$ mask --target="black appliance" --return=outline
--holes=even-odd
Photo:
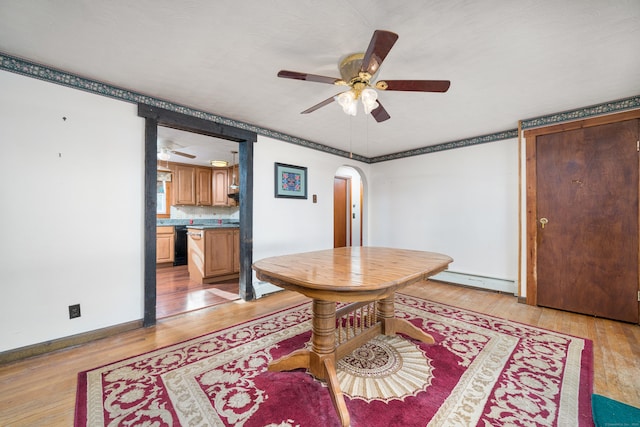
[[[175,240],[174,261],[173,266],[187,265],[187,226],[179,225],[175,227]]]

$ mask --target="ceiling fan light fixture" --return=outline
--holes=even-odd
[[[361,93],[361,98],[364,108],[365,114],[369,114],[379,106],[377,99],[378,95],[376,91],[370,88],[365,88]]]
[[[377,95],[370,93],[368,97],[362,93],[373,86],[377,90],[420,92],[433,92],[440,93],[447,92],[451,84],[450,80],[395,80],[372,82],[383,62],[398,39],[398,35],[390,31],[382,30],[375,30],[366,51],[349,55],[339,62],[340,79],[326,76],[286,70],[279,70],[277,77],[315,82],[334,85],[347,85],[351,87],[351,94],[346,92],[327,99],[301,112],[301,114],[308,114],[336,101],[340,104],[346,114],[355,116],[357,112],[356,100],[362,95],[366,114],[370,114],[378,123],[388,120],[390,116],[383,105],[377,101]]]
[[[335,99],[342,108],[345,113],[349,115],[355,116],[357,113],[357,102],[355,94],[352,90],[348,90],[350,91],[343,92],[336,96]]]

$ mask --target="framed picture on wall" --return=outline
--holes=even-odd
[[[305,167],[279,163],[275,163],[275,198],[292,198],[307,199],[307,168]]]

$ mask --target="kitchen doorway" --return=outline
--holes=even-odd
[[[236,184],[236,156],[239,143],[163,126],[158,126],[158,186],[157,209],[158,230],[166,230],[167,235],[158,233],[157,239],[158,243],[156,261],[156,318],[164,318],[240,299],[239,290],[239,282],[237,278],[209,284],[204,284],[190,276],[188,262],[188,240],[189,226],[224,222],[239,223],[239,208],[233,199],[228,199],[227,194],[232,184]],[[185,187],[183,180],[178,179],[178,170],[194,170],[210,171],[201,182],[189,182],[186,192],[194,192],[194,187],[208,187],[207,191],[200,190],[195,191],[197,199],[194,204],[179,204],[177,195],[185,192],[184,188],[176,188],[180,184]],[[215,160],[219,171],[233,171],[233,180],[225,174],[222,186],[225,194],[216,198],[212,197],[212,164]],[[164,252],[170,252],[167,257]]]
[[[158,157],[158,125],[235,142],[238,146],[238,166],[239,187],[238,191],[239,209],[239,227],[237,249],[237,270],[239,274],[239,297],[246,301],[255,299],[251,272],[253,245],[253,145],[257,140],[257,133],[227,125],[217,123],[207,119],[150,106],[138,103],[138,116],[145,118],[145,202],[144,225],[144,311],[143,326],[153,326],[157,319],[157,288],[156,265],[157,243],[157,206],[158,190],[157,185],[158,173],[157,169]]]

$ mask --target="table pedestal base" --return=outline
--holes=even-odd
[[[431,344],[435,342],[432,336],[419,329],[406,320],[394,318],[394,310],[393,295],[377,302],[378,308],[377,322],[358,335],[343,343],[336,345],[336,303],[328,301],[314,299],[312,306],[313,311],[312,326],[312,350],[303,349],[297,350],[269,364],[268,371],[288,371],[302,368],[306,369],[316,378],[327,382],[332,401],[340,419],[343,427],[348,427],[350,423],[350,418],[341,388],[338,381],[336,369],[337,361],[365,343],[375,336],[381,334],[392,336],[397,333],[401,333],[424,343]]]

